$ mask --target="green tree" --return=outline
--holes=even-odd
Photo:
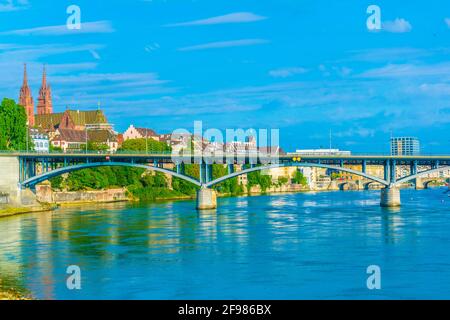
[[[186,195],[193,196],[195,195],[198,188],[197,186],[182,179],[175,177],[174,177],[172,181],[172,188],[176,191]],[[200,173],[199,165],[193,164],[185,164],[185,175],[198,179],[199,179]]]
[[[287,184],[289,180],[287,177],[279,177],[278,180],[278,184],[281,186]]]
[[[109,150],[109,146],[107,144],[95,142],[89,141],[87,147],[89,151],[103,151],[101,152],[107,151]]]
[[[336,172],[332,172],[331,175],[331,179],[334,180],[338,180],[342,178],[342,173],[338,172],[334,171]]]
[[[61,153],[63,152],[63,149],[60,147],[56,147],[52,145],[54,144],[50,143],[49,144],[49,150],[50,152]]]
[[[293,179],[292,178],[292,182],[295,184],[306,185],[308,184],[308,182],[306,178],[300,170],[297,170]]]
[[[25,110],[22,106],[17,105],[14,100],[5,98],[0,105],[0,150],[25,150],[27,147],[27,118]],[[32,147],[31,139],[29,137],[29,147]]]
[[[234,195],[238,195],[243,194],[244,191],[243,186],[238,183],[238,178],[236,177],[227,180],[213,187],[219,192]],[[226,166],[219,164],[213,164],[212,167],[212,175],[214,180],[222,177],[228,175],[228,170]]]
[[[171,151],[171,147],[166,144],[165,142],[161,142],[154,140],[150,138],[148,139],[142,138],[140,139],[131,139],[124,141],[119,151],[139,151],[160,152],[169,152]],[[146,145],[146,141],[147,143],[147,148]]]
[[[255,171],[247,174],[248,185],[248,189],[249,191],[252,186],[258,185],[261,187],[261,191],[264,192],[269,188],[272,186],[272,179],[270,175],[265,175],[260,172],[262,171]]]
[[[53,178],[52,178],[49,180],[51,184],[52,189],[57,190],[61,190],[63,189],[63,185],[64,179],[62,176],[57,176]]]

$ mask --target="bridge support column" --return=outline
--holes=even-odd
[[[383,207],[397,207],[401,206],[400,190],[396,187],[387,187],[383,189],[381,189],[381,198],[380,205]]]
[[[423,178],[416,178],[415,181],[415,189],[417,190],[421,190],[425,189],[425,185],[422,179]]]
[[[197,209],[200,210],[207,210],[216,209],[217,207],[217,197],[216,192],[212,189],[202,187],[201,189],[197,191]]]

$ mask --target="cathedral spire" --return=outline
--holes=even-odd
[[[49,114],[53,113],[52,102],[51,93],[51,89],[47,82],[47,77],[46,66],[44,65],[43,69],[42,84],[39,92],[38,107],[38,114],[40,115],[45,114]]]
[[[27,71],[27,65],[28,64],[24,63],[24,68],[23,83],[23,87],[28,87]]]
[[[28,85],[27,72],[27,67],[25,63],[24,65],[23,84],[20,90],[19,103],[19,105],[23,106],[25,110],[27,115],[28,123],[30,126],[34,126],[34,102],[32,96],[31,91]]]
[[[47,77],[46,70],[46,66],[44,63],[43,70],[42,83],[42,87],[45,88],[47,87]]]

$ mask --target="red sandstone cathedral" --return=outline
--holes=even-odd
[[[26,64],[24,66],[24,74],[23,83],[20,91],[19,104],[25,108],[28,118],[28,122],[30,126],[35,126],[34,107],[34,99],[33,101],[31,90],[28,84]],[[37,110],[38,115],[51,114],[53,113],[53,110],[51,94],[51,88],[47,81],[46,70],[44,65],[41,87],[39,93],[38,101]]]
[[[79,150],[87,141],[103,145],[107,145],[110,151],[116,151],[118,146],[117,136],[102,110],[98,109],[89,111],[71,110],[68,107],[64,112],[58,113],[53,113],[52,99],[51,94],[51,88],[47,81],[47,76],[45,66],[44,67],[41,87],[39,93],[37,109],[37,115],[34,114],[34,103],[31,90],[28,84],[26,63],[24,69],[24,77],[22,86],[20,90],[19,105],[23,106],[26,111],[29,127],[40,132],[48,135],[51,143],[55,147],[60,147],[63,151],[72,150]]]

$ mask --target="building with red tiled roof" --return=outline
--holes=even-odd
[[[118,147],[118,140],[116,135],[112,131],[102,129],[98,130],[87,130],[61,129],[57,129],[54,137],[51,142],[54,147],[60,148],[65,152],[69,152],[84,151],[86,148],[86,142],[98,145],[106,145],[109,152],[113,152],[117,151]]]
[[[56,130],[55,136],[53,138],[51,142],[54,147],[61,148],[64,152],[71,151],[79,151],[85,148],[87,139],[86,135],[86,131],[77,130],[71,129],[61,129]]]

